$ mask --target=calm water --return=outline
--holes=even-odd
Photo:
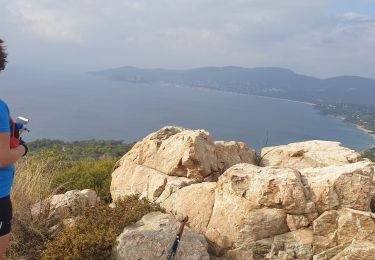
[[[320,115],[310,105],[294,102],[200,89],[182,88],[128,83],[112,81],[89,75],[54,75],[49,73],[48,76],[35,73],[14,73],[10,72],[0,75],[0,97],[7,102],[13,115],[23,115],[30,118],[29,128],[33,131],[27,135],[27,140],[42,138],[52,138],[68,140],[99,139],[122,139],[129,142],[141,139],[146,135],[166,125],[179,125],[195,129],[199,128],[209,130],[215,140],[229,140],[244,141],[254,148],[258,149],[263,146],[268,136],[268,145],[276,145],[305,140],[318,139],[339,141],[349,147],[359,150],[368,148],[375,142],[370,137],[352,126],[345,124],[334,118]]]

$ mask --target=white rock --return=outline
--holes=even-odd
[[[300,169],[314,167],[318,167],[335,166],[358,162],[362,160],[360,154],[350,149],[341,146],[341,143],[337,142],[313,140],[315,141],[310,141],[294,143],[286,145],[262,148],[261,155],[262,160],[261,163],[264,166],[273,166],[288,167],[296,169]]]
[[[135,224],[124,229],[122,233],[117,239],[117,244],[114,248],[114,258],[118,260],[131,260],[135,259],[150,260],[165,260],[174,241],[180,225],[181,224],[169,215],[158,212],[148,214]],[[175,259],[178,260],[209,260],[209,255],[207,251],[208,245],[203,235],[196,234],[188,227],[185,228]]]

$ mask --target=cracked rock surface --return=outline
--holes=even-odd
[[[189,216],[188,226],[194,231],[204,236],[208,243],[208,248],[212,259],[327,259],[343,256],[355,259],[356,254],[361,257],[372,253],[375,240],[375,223],[371,218],[348,210],[353,209],[359,212],[369,212],[374,199],[373,179],[375,164],[361,157],[358,153],[342,146],[338,142],[310,141],[281,146],[264,148],[259,159],[254,151],[242,142],[213,141],[211,136],[206,130],[192,130],[179,127],[165,127],[151,134],[137,144],[117,163],[117,167],[112,175],[111,193],[114,200],[127,195],[137,195],[150,201],[159,203],[168,213],[178,218]],[[359,246],[362,240],[367,247]]]

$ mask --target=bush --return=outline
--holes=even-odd
[[[96,191],[99,196],[107,201],[110,200],[110,191],[111,175],[115,161],[113,160],[101,160],[99,161],[83,161],[71,162],[70,166],[60,170],[55,174],[53,181],[53,186],[56,188],[62,186],[68,190],[79,189],[77,190],[88,189],[92,189]]]
[[[67,227],[61,231],[53,241],[49,242],[46,249],[42,254],[42,259],[111,259],[112,247],[114,246],[116,238],[121,234],[125,226],[135,223],[147,213],[160,210],[158,206],[149,204],[146,200],[139,200],[136,196],[124,198],[116,203],[116,208],[111,208],[104,204],[88,209],[81,218],[77,220],[73,226]]]

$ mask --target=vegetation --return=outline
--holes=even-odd
[[[51,154],[47,152],[41,152],[37,158],[28,158],[22,161],[17,164],[17,170],[12,191],[13,215],[12,237],[9,250],[7,252],[7,259],[17,259],[25,257],[28,259],[39,259],[40,254],[50,237],[48,229],[49,224],[46,220],[46,211],[38,215],[33,217],[31,213],[33,205],[54,194],[53,180],[56,171],[65,166],[58,156],[50,156]]]
[[[57,170],[52,183],[54,188],[63,187],[62,190],[89,189],[95,190],[99,196],[103,199],[108,202],[110,201],[110,190],[111,174],[113,171],[113,167],[115,163],[115,160],[106,160],[92,161],[82,160],[84,161],[71,162],[69,166],[64,169]]]
[[[319,104],[315,107],[324,114],[332,115],[338,117],[342,118],[346,122],[348,122],[362,127],[366,129],[375,134],[375,106],[363,106],[355,105],[340,103],[333,103],[335,104],[327,103]]]
[[[134,144],[125,144],[121,141],[112,140],[108,141],[97,141],[93,140],[83,141],[65,142],[61,140],[55,140],[43,139],[29,143],[30,153],[29,157],[33,160],[38,160],[41,156],[45,156],[59,162],[60,167],[54,169],[54,174],[51,181],[52,188],[60,191],[76,189],[92,189],[96,191],[101,198],[108,202],[111,200],[109,191],[111,176],[115,162],[128,151],[129,151]]]
[[[64,154],[67,159],[74,160],[80,160],[84,159],[91,160],[112,159],[116,159],[122,156],[132,148],[133,144],[126,144],[122,141],[116,140],[104,140],[100,141],[94,140],[79,141],[67,142],[60,140],[41,139],[28,143],[31,154],[37,154],[41,151],[46,150]]]
[[[18,162],[12,193],[13,207],[14,214],[12,235],[10,247],[7,253],[7,259],[40,259],[43,252],[52,239],[52,234],[50,228],[51,224],[47,221],[49,213],[48,209],[43,209],[37,214],[31,214],[34,205],[55,194],[74,189],[94,189],[105,203],[111,201],[109,188],[111,179],[111,174],[115,162],[131,148],[132,144],[125,144],[121,141],[91,141],[68,142],[44,139],[29,143],[30,154]],[[97,247],[98,252],[91,248],[99,256],[105,255],[105,249],[111,248],[114,237],[119,231],[120,227],[138,220],[144,214],[157,208],[144,202],[134,198],[127,198],[116,211],[104,204],[89,210],[79,221],[80,225],[70,231],[75,237],[68,238],[66,231],[62,231],[62,235],[57,237],[63,246],[69,246],[60,241],[66,239],[73,242],[72,247],[77,246],[87,248],[81,252],[88,256],[89,247]],[[73,252],[71,257],[56,257],[52,259],[87,259],[83,257],[75,258]],[[45,259],[51,259],[48,254],[53,249],[49,248],[44,255]],[[89,221],[94,221],[98,225],[97,229],[93,229]],[[82,244],[77,244],[78,240],[82,240]],[[87,240],[81,238],[87,235]],[[84,234],[82,229],[86,229]]]
[[[147,213],[160,210],[158,206],[149,204],[146,200],[141,200],[133,196],[117,202],[115,208],[111,208],[104,204],[98,205],[97,207],[89,208],[80,219],[76,221],[74,225],[68,226],[58,234],[56,238],[49,242],[46,249],[42,254],[42,259],[111,259],[112,248],[115,244],[115,240],[121,233],[125,226],[135,223]]]

